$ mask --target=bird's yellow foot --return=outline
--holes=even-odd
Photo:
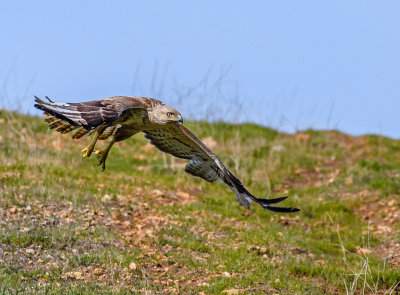
[[[102,171],[106,170],[105,169],[105,163],[108,155],[108,151],[105,151],[97,150],[93,152],[99,157],[99,161],[98,166],[102,165]]]
[[[85,148],[81,151],[83,153],[82,157],[84,158],[86,157],[90,157],[91,153],[92,155],[93,149],[94,147],[89,146]]]

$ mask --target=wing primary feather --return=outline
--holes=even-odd
[[[283,201],[288,198],[287,196],[278,198],[268,199],[258,198],[252,195],[243,185],[240,180],[233,175],[220,161],[220,166],[222,166],[224,174],[223,182],[228,185],[235,194],[239,203],[243,206],[247,208],[249,207],[251,200],[257,203],[265,209],[275,212],[288,213],[296,212],[301,211],[297,208],[287,207],[274,207],[269,205],[279,203]]]
[[[53,101],[47,96],[44,97],[51,103],[54,103],[54,101]],[[36,97],[36,96],[35,95],[35,97]]]
[[[287,196],[283,197],[282,197],[271,199],[265,199],[259,198],[255,198],[258,203],[264,205],[275,204],[281,202],[289,197]]]
[[[300,210],[301,209],[290,207],[275,207],[266,205],[261,207],[270,211],[282,213],[290,213],[299,212]]]

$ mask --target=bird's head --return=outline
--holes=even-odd
[[[148,115],[149,119],[152,123],[164,125],[165,124],[173,122],[178,122],[183,123],[183,119],[181,115],[178,111],[171,107],[164,105],[159,105],[157,106],[156,106],[152,109],[148,111]]]

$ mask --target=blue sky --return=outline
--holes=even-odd
[[[41,1],[16,1],[6,0],[0,3],[0,102],[8,107],[32,112],[30,101],[33,95],[50,97],[60,101],[84,101],[115,95],[157,96],[181,110],[183,115],[200,118],[224,118],[237,121],[251,121],[288,131],[309,128],[336,128],[351,134],[379,133],[400,139],[399,117],[400,103],[400,1],[265,1]],[[188,89],[197,84],[208,75],[208,83],[192,90],[189,95]],[[226,74],[218,87],[210,87],[222,72]]]

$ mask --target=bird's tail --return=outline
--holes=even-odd
[[[79,138],[90,132],[86,122],[81,116],[79,112],[73,104],[54,102],[47,97],[48,103],[35,96],[35,102],[34,106],[38,109],[42,110],[47,117],[45,120],[49,125],[50,129],[55,129],[59,132],[63,134],[70,132],[74,130],[79,129],[73,136],[73,138]]]
[[[275,204],[281,202],[287,198],[286,196],[272,199],[267,199],[257,198],[250,193],[243,185],[240,180],[235,177],[229,170],[225,168],[225,170],[223,182],[229,186],[231,190],[235,193],[237,200],[239,204],[246,208],[250,208],[250,203],[254,201],[265,209],[276,212],[281,212],[286,213],[299,211],[299,208],[287,207],[280,207],[270,206],[271,204]]]

